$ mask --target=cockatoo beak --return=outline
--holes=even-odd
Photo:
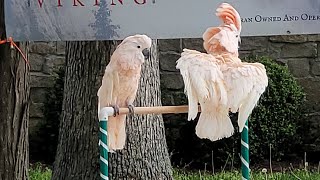
[[[150,53],[149,49],[146,48],[145,50],[144,48],[142,52],[146,60],[147,59],[148,59],[150,55]]]

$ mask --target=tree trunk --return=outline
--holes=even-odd
[[[28,167],[29,163],[28,152],[28,128],[29,106],[28,102],[30,89],[29,86],[29,68],[25,62],[21,57],[18,51],[10,49],[10,44],[2,44],[0,47],[0,180],[24,180],[28,178]],[[4,18],[4,0],[0,0],[0,36],[2,40],[6,38]],[[28,43],[20,43],[20,47],[27,56],[28,50]]]
[[[100,86],[102,77],[106,64],[106,57],[110,57],[110,49],[111,41],[106,43],[100,42],[67,42],[66,49],[66,64],[64,88],[64,94],[59,136],[56,158],[54,163],[53,176],[53,180],[75,180],[99,180],[99,162],[98,139],[98,127],[97,104],[98,103],[97,92]]]
[[[172,179],[172,170],[168,153],[165,134],[165,129],[162,117],[162,115],[134,115],[134,118],[127,118],[127,123],[126,127],[127,137],[125,149],[115,153],[109,153],[110,157],[109,161],[110,165],[109,169],[110,173],[110,179],[117,180],[125,179],[144,180],[157,180]],[[153,40],[151,52],[151,58],[148,59],[143,66],[141,78],[137,96],[135,102],[135,106],[160,106],[161,104],[160,84],[159,65],[159,60],[157,50],[157,41]]]
[[[101,80],[105,69],[106,63],[115,47],[110,41],[108,43],[86,42],[67,42],[66,65],[62,119],[60,125],[59,141],[56,158],[54,165],[53,180],[61,180],[78,179],[91,180],[100,179],[99,171],[98,132],[97,105],[97,91],[101,84]],[[166,144],[164,126],[162,116],[145,115],[143,116],[135,116],[134,120],[129,120],[127,124],[127,132],[128,136],[126,149],[120,152],[122,153],[112,154],[109,160],[111,165],[110,170],[110,176],[114,179],[172,179],[171,174],[171,167]],[[139,90],[136,101],[136,106],[154,106],[161,105],[160,94],[159,63],[158,61],[156,41],[153,41],[152,60],[147,60],[144,66]]]

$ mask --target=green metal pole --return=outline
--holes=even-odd
[[[250,178],[249,158],[249,135],[248,130],[249,132],[248,125],[248,119],[245,125],[241,134],[241,157],[240,155],[241,161],[242,179],[243,180],[249,180]]]
[[[107,126],[108,118],[112,113],[113,115],[113,108],[105,107],[107,108],[103,108],[100,110],[99,119],[99,127],[100,125],[99,132],[99,138],[100,156],[100,176],[101,180],[107,180],[109,179],[108,172],[108,145],[107,147],[108,141],[107,143],[108,138],[107,131]]]

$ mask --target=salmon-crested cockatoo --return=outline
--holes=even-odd
[[[114,117],[109,117],[108,122],[108,142],[109,150],[112,152],[116,150],[124,148],[126,137],[125,127],[126,123],[126,115],[119,115],[119,107],[128,107],[130,112],[133,113],[133,103],[135,99],[139,83],[141,70],[141,66],[149,56],[149,51],[152,41],[147,35],[134,35],[126,38],[118,45],[111,57],[110,63],[106,67],[101,86],[98,92],[98,98],[99,102],[98,107],[98,111],[104,107],[113,107],[115,111]]]
[[[223,22],[220,26],[208,28],[203,35],[204,47],[208,54],[185,49],[177,63],[177,67],[182,75],[184,80],[186,93],[188,97],[189,109],[188,120],[194,119],[197,114],[197,106],[200,102],[201,112],[196,128],[196,133],[199,138],[206,138],[214,141],[233,135],[233,127],[228,115],[229,109],[233,112],[239,112],[238,123],[240,132],[241,132],[248,117],[251,113],[259,98],[264,91],[268,83],[265,69],[263,65],[258,63],[242,63],[238,56],[238,44],[240,40],[241,24],[241,20],[237,11],[230,5],[226,3],[222,3],[217,10],[216,14]]]
[[[239,132],[243,132],[242,131],[249,116],[257,104],[260,97],[265,90],[268,84],[268,79],[264,65],[260,63],[250,63],[242,62],[238,57],[238,42],[240,42],[241,23],[241,19],[239,14],[230,4],[222,3],[217,10],[216,14],[223,22],[218,31],[214,28],[210,28],[203,34],[204,47],[208,53],[216,57],[222,57],[224,61],[219,61],[219,65],[222,72],[228,95],[228,106],[232,113],[238,112],[238,120]]]

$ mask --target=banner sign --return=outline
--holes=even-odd
[[[5,0],[5,16],[7,36],[13,37],[15,41],[41,41],[96,40],[122,39],[129,35],[138,34],[145,34],[153,38],[161,39],[178,38],[199,38],[208,27],[217,26],[220,24],[220,20],[215,16],[215,9],[223,2],[227,2],[236,8],[242,19],[242,36],[260,36],[294,34],[315,34],[320,33],[320,0],[228,0],[224,1],[220,0]]]

